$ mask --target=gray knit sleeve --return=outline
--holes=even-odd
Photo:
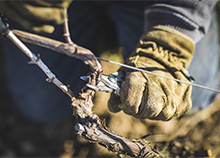
[[[150,6],[146,8],[145,13],[145,31],[146,31],[157,25],[164,25],[175,29],[184,33],[192,38],[195,42],[195,43],[199,41],[204,35],[208,31],[211,19],[211,13],[214,7],[218,0],[155,0]]]

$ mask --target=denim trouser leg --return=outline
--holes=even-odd
[[[218,89],[219,77],[218,79],[219,69],[219,51],[218,46],[219,48],[218,29],[218,24],[217,22],[215,13],[213,13],[213,19],[208,33],[196,46],[195,53],[193,59],[189,68],[189,71],[191,74],[195,79],[195,83],[203,85],[211,88]],[[194,110],[207,107],[214,99],[216,94],[217,93],[206,90],[204,90],[199,88],[193,87],[192,94],[192,99],[193,105],[192,110]]]

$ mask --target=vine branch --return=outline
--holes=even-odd
[[[65,37],[68,43],[63,43],[52,39],[29,33],[17,30],[10,31],[0,18],[0,33],[10,40],[23,52],[31,59],[31,63],[36,64],[47,76],[49,81],[53,83],[69,96],[72,100],[72,104],[73,114],[76,120],[75,130],[78,134],[84,138],[89,141],[96,142],[104,146],[108,149],[115,153],[129,155],[133,157],[161,157],[160,155],[151,149],[147,143],[143,143],[139,141],[133,141],[117,135],[111,131],[106,128],[101,122],[98,116],[92,112],[93,103],[93,99],[95,91],[88,88],[84,87],[78,97],[76,98],[72,91],[65,85],[56,78],[56,77],[43,62],[40,58],[31,52],[20,40],[36,45],[47,48],[60,53],[73,57],[77,58],[81,60],[90,67],[91,71],[89,77],[88,84],[96,86],[100,79],[102,72],[101,65],[93,53],[89,50],[79,46],[73,43],[70,38],[68,33],[68,29],[66,29],[68,26],[66,21],[64,31],[66,33]]]
[[[31,59],[30,64],[35,64],[45,73],[48,78],[47,81],[53,83],[58,87],[72,99],[76,98],[75,97],[74,93],[71,91],[69,87],[65,85],[59,80],[57,78],[44,63],[40,58],[41,57],[37,56],[28,49],[14,34],[13,32],[8,29],[0,19],[0,28],[1,32],[3,32],[5,36],[9,39],[23,52]]]

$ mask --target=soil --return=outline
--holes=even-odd
[[[123,136],[132,139],[137,138],[150,134],[150,136],[146,136],[145,140],[157,151],[164,157],[216,157],[220,157],[220,96],[217,96],[216,101],[206,109],[191,115],[187,115],[181,118],[165,122],[145,120],[139,120],[126,115],[122,112],[115,114],[109,112],[106,104],[109,94],[99,92],[95,100],[96,104],[94,108],[94,113],[98,114],[110,129]],[[4,77],[0,77],[0,84],[1,87],[0,92],[0,157],[59,157],[63,158],[78,157],[116,157],[120,155],[115,155],[100,145],[90,143],[81,138],[74,133],[74,118],[72,117],[66,119],[56,124],[50,125],[43,125],[29,120],[21,115],[17,110],[15,105],[11,99],[6,86],[7,81]],[[110,67],[111,71],[107,68],[110,66],[105,64],[104,69],[107,73],[116,71],[118,67]],[[2,66],[0,70],[1,76],[5,76]],[[104,54],[103,58],[108,57],[109,59],[109,54]]]

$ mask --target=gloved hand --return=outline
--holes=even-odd
[[[177,117],[189,111],[191,107],[191,86],[181,83],[145,73],[143,72],[133,71],[123,68],[119,69],[125,73],[125,77],[121,85],[120,97],[112,94],[108,103],[109,110],[112,112],[117,112],[121,110],[128,114],[138,118],[146,118],[158,120],[168,120],[172,118]],[[188,81],[183,70],[189,66],[194,50],[194,44],[191,38],[176,30],[163,26],[156,26],[150,31],[142,36],[136,50],[128,59],[125,63],[140,68],[145,69],[158,74],[165,76],[174,78],[185,81]]]
[[[72,0],[49,1],[47,0],[34,0],[36,1],[24,0],[17,1],[11,0],[3,0],[5,1],[0,1],[0,10],[2,10],[6,17],[18,23],[23,27],[29,30],[32,30],[36,32],[41,32],[52,33],[54,30],[54,26],[51,25],[53,24],[62,24],[64,21],[64,8],[68,8],[68,7],[72,1]]]

